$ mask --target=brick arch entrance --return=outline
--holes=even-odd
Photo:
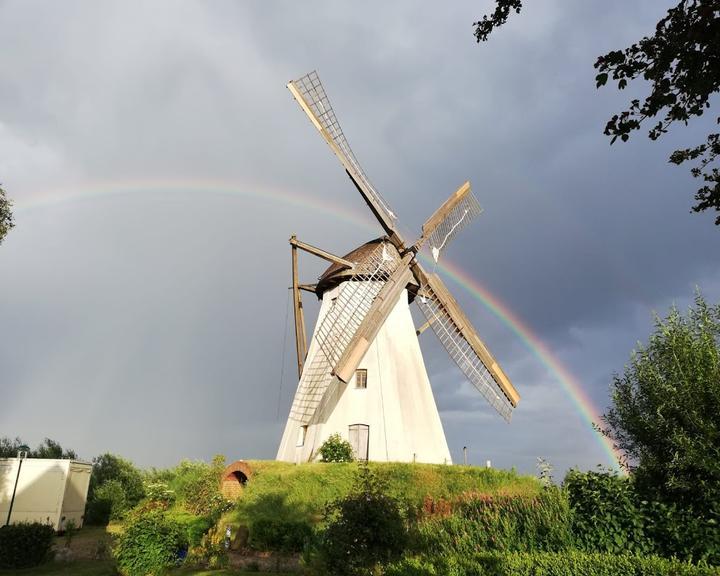
[[[224,497],[230,500],[235,500],[241,495],[245,485],[252,475],[252,470],[246,462],[239,460],[226,467],[222,474],[221,487],[221,491]]]

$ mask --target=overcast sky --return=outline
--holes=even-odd
[[[654,310],[664,316],[672,302],[686,308],[697,285],[711,301],[720,300],[719,230],[710,214],[689,214],[697,182],[666,160],[673,148],[697,144],[711,127],[709,116],[654,143],[639,133],[629,143],[610,146],[602,127],[638,90],[594,89],[594,58],[647,35],[674,0],[533,1],[485,44],[475,44],[471,24],[491,8],[491,2],[280,2],[0,1],[0,182],[15,204],[16,227],[0,247],[0,436],[19,436],[34,445],[48,435],[88,459],[110,450],[145,466],[171,466],[183,458],[274,458],[296,384],[291,313],[288,319],[289,235],[343,254],[380,233],[354,188],[285,87],[286,82],[317,68],[357,157],[412,237],[429,214],[463,181],[470,180],[485,212],[455,240],[445,256],[519,317],[573,376],[601,413],[607,407],[612,373],[621,372],[637,340],[647,340]],[[560,476],[566,468],[610,464],[592,429],[558,379],[513,331],[467,290],[447,277],[446,282],[518,389],[523,400],[507,426],[463,380],[429,330],[420,339],[452,455],[459,462],[467,444],[470,461],[534,472],[538,455],[553,463]],[[313,282],[325,266],[305,255],[301,257],[302,281]],[[308,303],[308,322],[318,307]]]

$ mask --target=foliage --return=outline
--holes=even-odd
[[[120,481],[116,479],[112,479],[105,482],[95,490],[93,498],[88,507],[87,514],[89,523],[104,525],[111,521],[117,521],[122,519],[131,507],[127,499],[124,488]]]
[[[86,511],[86,517],[89,523],[103,524],[110,520],[120,519],[143,498],[145,494],[143,480],[141,473],[132,463],[116,455],[106,453],[94,459],[88,494],[88,503]]]
[[[0,245],[7,234],[14,226],[12,211],[11,212],[12,202],[7,197],[1,186],[0,189]]]
[[[387,488],[384,482],[367,466],[360,466],[355,485],[351,493],[329,505],[327,511],[328,522],[319,542],[320,560],[330,573],[340,575],[371,574],[376,567],[398,559],[404,551],[408,541],[408,532],[399,502],[386,493]]]
[[[64,525],[63,531],[63,535],[65,542],[65,547],[69,548],[73,540],[79,529],[74,519],[69,519]]]
[[[663,556],[695,561],[706,561],[716,565],[720,563],[720,504],[714,501],[707,501],[700,515],[693,510],[676,504],[647,500],[637,492],[633,478],[620,477],[614,472],[581,472],[574,470],[568,473],[564,482],[573,512],[573,530],[577,546],[587,551],[617,553],[630,552],[639,554],[652,552]]]
[[[481,21],[474,22],[475,30],[474,34],[478,43],[482,41],[487,41],[489,35],[495,28],[505,24],[512,10],[519,14],[522,8],[522,0],[496,0],[496,6],[494,11],[491,16],[484,15]]]
[[[617,83],[617,89],[624,90],[630,81],[642,78],[650,83],[650,92],[643,100],[633,99],[627,109],[615,115],[607,122],[604,132],[614,142],[619,138],[623,142],[648,119],[663,116],[649,131],[650,139],[655,140],[665,134],[674,122],[688,123],[693,117],[701,117],[709,107],[712,96],[720,91],[720,5],[717,0],[680,0],[656,25],[654,35],[643,38],[624,50],[614,50],[598,58],[594,65],[598,72],[595,79],[598,88],[607,84],[610,78]],[[696,212],[712,209],[720,212],[720,169],[711,166],[720,156],[720,133],[709,133],[705,142],[691,148],[675,150],[670,156],[669,162],[679,165],[687,161],[699,160],[690,173],[704,182],[695,195],[697,202],[692,209]],[[496,0],[496,7],[492,15],[474,23],[477,42],[484,41],[493,29],[505,23],[512,11],[520,13],[523,0]],[[720,214],[714,222],[720,226]]]
[[[17,523],[0,527],[0,568],[9,568],[13,569],[29,567],[39,565],[48,559],[52,548],[54,536],[54,530],[52,526],[39,523]]]
[[[489,495],[473,493],[464,495],[454,501],[426,501],[418,525],[414,548],[419,552],[437,555],[469,554],[479,550],[518,551],[557,551],[572,548],[574,540],[571,530],[571,513],[565,493],[553,485],[534,497]]]
[[[75,451],[70,449],[63,449],[59,443],[49,438],[45,438],[34,450],[30,449],[19,437],[12,439],[3,436],[0,440],[0,458],[14,458],[22,451],[27,452],[27,458],[34,458],[67,459],[77,460],[77,455]]]
[[[271,461],[252,461],[253,476],[228,519],[235,524],[251,526],[260,519],[298,521],[314,524],[322,524],[324,510],[326,503],[342,498],[351,492],[359,463],[340,463],[329,465],[321,463],[293,464]],[[436,499],[451,499],[465,492],[476,491],[491,495],[502,493],[507,495],[522,494],[530,496],[539,493],[541,488],[537,479],[530,476],[519,476],[514,472],[480,467],[401,463],[385,463],[371,462],[367,465],[386,482],[389,496],[405,500],[412,507],[421,506],[426,496]]]
[[[674,307],[666,319],[656,319],[656,328],[647,346],[639,346],[622,376],[615,376],[612,388],[612,407],[603,417],[605,426],[602,430],[626,455],[638,488],[647,499],[694,507],[699,514],[707,503],[720,500],[720,428],[717,417],[720,408],[720,306],[710,307],[698,293],[693,307],[685,317]]]
[[[118,538],[114,553],[120,572],[127,576],[138,576],[157,575],[163,573],[167,569],[177,564],[182,556],[182,551],[187,549],[188,542],[186,532],[180,524],[170,519],[160,510],[146,513],[131,515],[126,522],[123,531]]]
[[[210,528],[202,537],[198,545],[196,545],[189,550],[187,562],[191,564],[204,566],[213,570],[226,567],[229,563],[228,551],[225,547],[225,533],[222,525],[218,524]]]
[[[407,557],[387,567],[385,571],[386,576],[436,576],[450,574],[454,576],[474,576],[480,574],[484,576],[576,576],[580,574],[587,576],[717,576],[718,570],[705,565],[698,566],[672,559],[665,559],[654,556],[619,555],[598,553],[589,553],[573,550],[559,552],[487,552],[465,555]]]
[[[646,529],[656,548],[657,552],[665,556],[695,561],[706,561],[715,566],[720,565],[720,504],[716,501],[708,501],[701,514],[697,514],[694,510],[682,507],[672,503],[649,502],[643,501],[648,521]]]
[[[632,131],[638,130],[646,119],[664,115],[649,131],[649,136],[653,141],[666,133],[673,122],[687,123],[692,117],[701,116],[710,105],[710,97],[720,90],[720,6],[717,0],[681,0],[657,23],[654,35],[642,39],[624,50],[616,50],[598,58],[594,66],[599,72],[596,78],[597,86],[605,85],[611,74],[619,89],[624,89],[629,81],[642,78],[651,84],[650,92],[643,101],[633,98],[628,109],[611,117],[605,128],[605,134],[612,137],[611,143],[618,138],[627,142]],[[702,178],[706,184],[699,189],[696,195],[697,204],[692,208],[697,212],[712,208],[720,212],[720,171],[716,168],[705,170],[720,154],[720,133],[711,133],[706,142],[693,148],[675,151],[670,158],[671,163],[680,164],[688,160],[702,159],[692,170],[693,176]],[[715,222],[720,226],[720,215]]]
[[[220,492],[220,482],[222,473],[225,467],[225,458],[219,455],[214,457],[211,466],[204,463],[184,463],[183,470],[176,479],[177,491],[185,509],[194,514],[201,516],[208,516],[219,517],[222,513],[230,508],[230,504],[223,498]]]
[[[353,449],[351,444],[345,440],[337,433],[330,436],[322,445],[319,450],[323,462],[352,462],[354,459]]]
[[[567,491],[570,504],[573,513],[572,524],[577,546],[587,551],[615,553],[631,552],[644,553],[652,551],[653,544],[646,534],[646,520],[644,511],[634,490],[631,479],[627,477],[620,477],[614,471],[582,472],[572,469],[566,476],[563,486]]]
[[[312,527],[306,522],[298,521],[260,519],[251,526],[249,543],[252,548],[263,551],[274,551],[286,553],[296,553],[302,551],[312,536],[313,532]]]
[[[168,505],[172,505],[176,499],[175,491],[170,489],[167,483],[162,482],[145,483],[145,496],[149,501],[158,502],[162,502]]]

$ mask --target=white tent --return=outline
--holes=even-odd
[[[56,531],[63,530],[68,521],[72,520],[77,528],[82,525],[92,467],[89,463],[73,460],[25,458],[0,459],[0,527],[8,522],[8,514],[12,505],[9,523],[26,522],[38,522],[52,525]]]

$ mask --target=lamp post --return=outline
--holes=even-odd
[[[9,525],[13,508],[18,483],[23,461],[27,456],[28,450],[29,452],[29,447],[23,445],[19,447],[18,456],[19,462],[15,481],[12,495],[8,511],[8,517],[7,515],[6,525]]]

